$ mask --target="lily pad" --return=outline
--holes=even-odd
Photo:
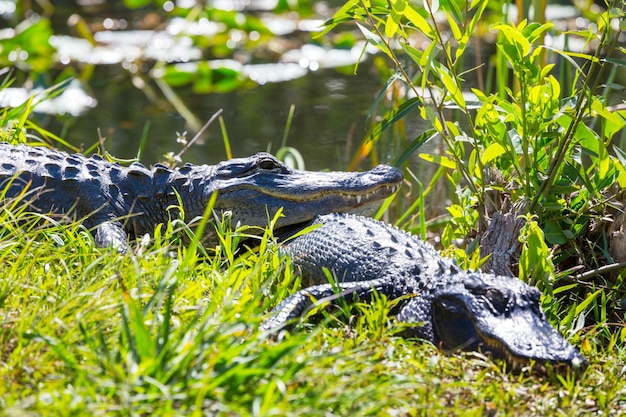
[[[0,90],[0,107],[18,107],[26,102],[33,95],[33,111],[39,113],[57,115],[64,115],[79,116],[97,105],[97,100],[86,92],[81,86],[79,81],[73,80],[66,86],[60,94],[52,97],[47,97],[50,91],[41,88],[30,90],[18,87],[10,87]]]

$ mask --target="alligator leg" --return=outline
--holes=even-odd
[[[324,302],[329,302],[333,305],[337,305],[344,301],[348,303],[357,301],[370,302],[374,293],[385,295],[389,300],[407,296],[403,286],[399,286],[397,282],[393,282],[388,279],[376,279],[362,282],[346,282],[334,284],[323,284],[310,287],[299,291],[284,300],[272,310],[271,317],[261,325],[261,329],[274,333],[283,329],[287,329],[299,318],[303,317],[312,308]]]
[[[121,223],[117,221],[103,221],[97,225],[94,234],[95,243],[100,247],[111,247],[116,248],[119,253],[126,253],[127,249],[127,235]]]

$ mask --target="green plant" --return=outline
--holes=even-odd
[[[345,23],[354,22],[369,43],[377,47],[392,63],[391,75],[372,107],[372,112],[384,103],[388,109],[373,126],[353,161],[357,162],[371,153],[374,160],[386,149],[395,149],[396,164],[403,166],[412,154],[439,166],[425,188],[407,166],[407,171],[420,192],[417,201],[401,215],[401,219],[420,217],[418,231],[426,237],[423,203],[439,179],[446,178],[455,197],[447,206],[448,218],[440,233],[444,252],[455,257],[465,267],[478,268],[485,262],[481,238],[496,211],[516,213],[521,208],[520,244],[498,250],[514,252],[511,267],[521,278],[539,286],[543,291],[547,313],[573,335],[591,318],[597,327],[605,326],[609,317],[619,318],[624,296],[620,279],[601,278],[593,281],[588,277],[624,267],[622,263],[613,263],[601,225],[615,201],[616,189],[626,186],[626,153],[611,143],[616,135],[626,127],[626,110],[608,110],[605,98],[609,87],[603,84],[609,67],[624,68],[626,49],[618,40],[626,26],[626,11],[622,2],[613,2],[589,29],[565,32],[562,36],[582,38],[591,52],[560,50],[543,44],[545,36],[557,32],[550,23],[522,20],[517,24],[507,23],[508,6],[500,2],[454,0],[444,1],[425,0],[420,6],[406,0],[350,0],[326,24],[323,34]],[[485,61],[498,63],[486,72],[496,79],[480,80],[485,68],[468,66],[465,58],[480,31],[496,32],[496,54]],[[405,128],[404,119],[417,114],[428,126],[411,141]],[[491,86],[492,91],[469,86],[466,79],[478,72],[478,84]],[[421,152],[422,145],[439,139],[443,145],[433,147],[440,152]],[[560,74],[567,73],[570,83],[564,86],[555,72],[555,63],[560,57]],[[584,282],[570,277],[580,272],[575,266],[582,264],[587,270]],[[410,215],[419,205],[420,213]]]

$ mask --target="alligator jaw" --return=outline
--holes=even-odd
[[[361,214],[365,215],[370,214],[380,205],[381,201],[395,193],[400,186],[396,184],[389,185],[381,184],[368,187],[361,191],[360,189],[349,190],[335,189],[322,190],[318,192],[310,192],[299,194],[289,194],[274,192],[270,189],[264,189],[257,187],[249,187],[260,196],[258,198],[267,200],[267,207],[275,207],[279,206],[289,211],[298,211],[297,206],[306,205],[306,211],[315,212],[331,212]],[[311,220],[317,215],[307,215],[305,221]]]
[[[509,280],[509,284],[517,284],[519,288],[507,296],[517,299],[497,307],[493,306],[488,290],[480,294],[473,293],[466,288],[462,290],[453,289],[445,294],[436,295],[433,301],[433,315],[436,334],[446,349],[480,350],[491,353],[495,358],[504,359],[513,369],[519,369],[532,363],[536,364],[539,370],[544,369],[546,365],[563,366],[579,369],[586,365],[586,359],[564,338],[552,327],[539,307],[538,291],[534,288],[525,286],[515,278],[495,277],[496,279]]]
[[[522,315],[509,322],[494,323],[489,333],[481,331],[475,328],[484,350],[493,354],[494,357],[503,359],[514,369],[520,369],[532,363],[538,371],[544,371],[547,365],[562,367],[570,367],[576,369],[583,369],[587,364],[586,359],[553,328],[545,321],[540,321],[535,317],[529,318]],[[515,337],[509,337],[515,332]]]
[[[232,210],[232,222],[257,226],[264,226],[281,209],[283,216],[277,220],[276,227],[278,228],[302,224],[310,221],[318,215],[336,212],[346,212],[366,215],[373,213],[383,200],[393,194],[398,188],[403,178],[401,172],[393,167],[381,165],[369,171],[355,173],[343,172],[315,172],[292,170],[283,166],[279,171],[258,171],[251,175],[229,179],[225,178],[215,180],[214,185],[219,194],[214,209],[220,211]]]

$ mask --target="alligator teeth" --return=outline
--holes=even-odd
[[[361,200],[361,196],[359,195],[356,196],[357,204],[360,204]]]

